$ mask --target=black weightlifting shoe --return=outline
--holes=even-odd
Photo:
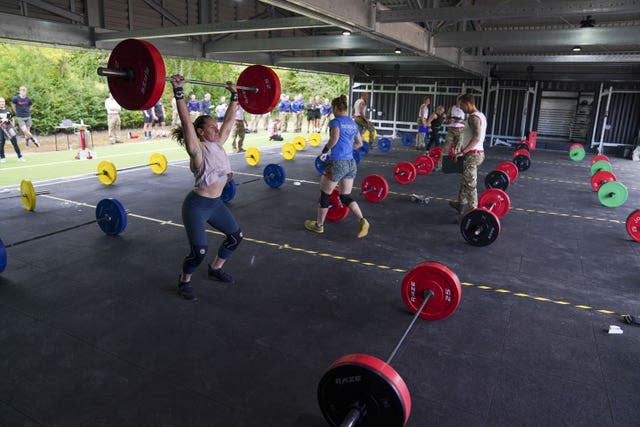
[[[178,294],[188,301],[197,301],[197,297],[193,288],[191,284],[191,282],[181,282],[179,276],[178,283]]]
[[[236,282],[235,281],[231,275],[225,272],[220,268],[218,269],[214,269],[209,266],[208,267],[208,277],[212,279],[220,281],[220,282],[232,284]]]

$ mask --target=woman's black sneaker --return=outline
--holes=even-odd
[[[191,284],[191,282],[181,282],[179,276],[178,289],[178,294],[182,296],[185,300],[192,301],[197,301],[197,297],[193,288]]]
[[[209,266],[208,267],[208,277],[225,283],[229,283],[231,284],[235,283],[235,282],[232,276],[221,269],[214,269]]]

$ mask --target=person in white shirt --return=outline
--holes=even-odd
[[[459,144],[465,125],[465,118],[466,114],[464,112],[459,106],[459,99],[461,95],[459,95],[456,100],[456,104],[450,107],[446,122],[448,126],[442,153],[438,161],[437,169],[441,169],[442,165],[442,158],[449,153],[452,146],[455,146],[456,153],[460,149]]]
[[[120,115],[121,107],[113,97],[111,93],[109,93],[107,98],[105,101],[105,108],[107,112],[108,118],[108,136],[110,144],[122,143],[119,137],[119,133],[121,129],[121,120]]]
[[[234,153],[244,152],[243,143],[245,135],[245,131],[247,123],[245,117],[244,111],[242,107],[238,106],[234,116],[235,124],[231,135],[232,139],[232,145]]]
[[[462,215],[463,215],[469,210],[477,208],[477,172],[484,159],[484,152],[483,145],[486,134],[487,124],[486,116],[476,108],[474,96],[470,94],[464,94],[459,97],[459,105],[462,110],[468,117],[467,125],[464,130],[460,143],[460,148],[456,155],[457,161],[464,161],[458,196],[457,201],[449,201],[450,205]]]
[[[419,111],[417,122],[418,126],[418,132],[416,138],[415,149],[420,150],[426,149],[425,141],[429,133],[430,129],[428,122],[430,109],[429,108],[431,101],[429,96],[425,96],[420,106]]]

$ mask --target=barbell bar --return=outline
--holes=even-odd
[[[284,168],[277,164],[268,164],[263,171],[263,177],[251,179],[237,184],[234,179],[227,182],[220,197],[223,202],[228,202],[234,199],[236,195],[238,185],[246,184],[257,181],[264,180],[267,185],[272,188],[278,188],[286,181],[286,176]]]
[[[38,195],[50,194],[49,190],[40,190],[36,191],[31,181],[26,179],[22,179],[20,186],[20,194],[2,197],[0,199],[1,200],[20,197],[23,205],[24,209],[28,211],[34,211],[36,207],[36,199]]]
[[[125,39],[115,46],[109,58],[107,67],[99,67],[96,73],[107,78],[109,88],[115,100],[124,108],[131,110],[144,110],[153,107],[162,96],[166,82],[170,80],[166,75],[164,60],[156,47],[147,40]],[[246,111],[253,114],[262,114],[270,111],[279,103],[281,90],[279,77],[271,68],[260,65],[253,65],[242,71],[237,82],[239,104]],[[190,83],[209,86],[226,87],[226,84],[197,80],[185,80]]]
[[[331,364],[320,380],[317,392],[319,405],[324,417],[330,425],[346,427],[363,426],[403,427],[409,419],[411,408],[411,399],[409,390],[403,379],[390,364],[407,338],[418,318],[430,320],[442,320],[454,313],[461,300],[461,284],[456,274],[444,265],[436,262],[424,262],[411,269],[404,278],[401,286],[402,300],[413,316],[409,325],[386,361],[367,354],[351,354],[341,357]]]
[[[8,262],[8,257],[6,249],[12,247],[20,245],[82,227],[90,224],[97,223],[102,231],[106,234],[112,236],[121,234],[125,229],[127,225],[127,212],[118,200],[108,198],[100,200],[96,207],[96,219],[72,226],[50,232],[5,245],[0,238],[0,273],[4,271]]]
[[[167,171],[168,163],[166,156],[160,153],[154,153],[150,157],[149,164],[140,165],[117,169],[114,163],[106,160],[101,161],[98,165],[96,175],[102,184],[109,186],[114,184],[117,179],[117,173],[120,171],[132,170],[148,166],[150,166],[152,172],[157,175],[163,174]]]

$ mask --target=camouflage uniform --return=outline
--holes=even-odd
[[[442,166],[442,157],[448,154],[450,149],[452,145],[455,145],[456,152],[458,152],[460,148],[460,141],[463,133],[464,127],[456,128],[449,126],[447,133],[445,137],[445,142],[443,146],[442,154],[438,161],[437,167],[439,170]]]
[[[458,202],[467,209],[473,209],[477,208],[477,175],[478,169],[484,160],[484,152],[479,153],[465,154],[464,157],[464,161],[463,170],[460,183],[460,187],[458,195]]]

